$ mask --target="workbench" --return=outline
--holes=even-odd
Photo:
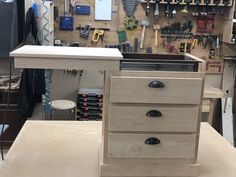
[[[208,114],[207,122],[211,125],[212,125],[217,101],[219,99],[224,98],[226,97],[226,93],[222,90],[218,88],[213,87],[209,85],[210,86],[205,86],[204,91],[202,107],[202,113],[207,112]]]
[[[60,121],[27,121],[23,127],[17,138],[0,166],[0,177],[67,177],[98,177],[98,151],[102,133],[102,124],[100,121],[90,122]],[[200,139],[198,161],[200,164],[201,173],[200,177],[232,177],[236,175],[236,150],[220,135],[207,123],[201,123]]]

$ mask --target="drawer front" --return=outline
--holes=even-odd
[[[177,107],[165,106],[167,107],[162,106],[148,107],[135,106],[111,105],[109,112],[109,131],[141,131],[164,132],[196,132],[199,119],[199,107],[195,106],[196,107]]]
[[[139,77],[117,76],[111,76],[110,99],[111,102],[120,103],[162,103],[185,104],[199,104],[201,101],[201,95],[203,80],[202,78],[184,78],[162,77]]]
[[[178,158],[191,159],[195,157],[196,138],[195,134],[188,135],[166,134],[121,134],[109,133],[108,138],[108,157],[111,158],[152,158],[150,159],[156,158],[160,158],[171,159]],[[154,144],[146,144],[146,140],[147,141]],[[149,139],[151,138],[158,138],[156,139]]]

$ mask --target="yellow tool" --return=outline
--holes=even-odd
[[[198,43],[198,39],[194,39],[192,42],[191,49],[194,49]]]
[[[92,38],[92,42],[93,42],[97,43],[100,37],[102,37],[104,34],[104,30],[94,29],[93,37]]]

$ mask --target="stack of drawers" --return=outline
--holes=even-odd
[[[108,177],[129,176],[143,176],[147,177],[164,176],[197,176],[198,172],[197,155],[199,134],[201,115],[201,106],[203,90],[204,77],[204,73],[162,72],[129,72],[122,71],[118,72],[109,72],[106,74],[104,115],[103,130],[103,142],[100,151],[100,176]]]
[[[77,116],[78,120],[101,120],[102,118],[102,114],[103,98],[103,94],[101,89],[87,89],[83,88],[85,89],[80,89],[77,99]]]

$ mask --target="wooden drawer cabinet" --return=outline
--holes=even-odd
[[[202,78],[184,78],[168,77],[140,77],[118,76],[111,76],[110,99],[111,102],[122,103],[163,103],[167,104],[169,103],[174,104],[172,103],[179,104],[199,104],[201,100]]]
[[[196,138],[195,134],[188,135],[176,134],[123,134],[109,133],[108,138],[108,157],[111,158],[149,158],[153,159],[158,158],[167,159],[172,158],[188,158],[190,159],[195,157]]]
[[[155,132],[196,132],[198,127],[199,107],[195,106],[188,106],[184,107],[179,105],[168,105],[170,106],[157,105],[147,106],[143,105],[139,106],[124,105],[111,105],[109,111],[109,131],[141,131],[150,132],[148,131]]]
[[[187,172],[192,171],[191,176],[196,176],[198,167],[197,160],[199,132],[201,116],[201,108],[204,80],[204,74],[196,72],[165,72],[111,71],[106,73],[105,80],[103,135],[103,140],[101,156],[101,176],[114,177],[119,176],[119,170],[126,166],[132,164],[132,168],[139,168],[143,169],[141,176],[150,177],[162,176],[156,169],[155,164],[171,169],[174,165],[177,169],[184,168],[187,170],[181,172],[182,176],[190,176]],[[131,177],[136,177],[137,175],[133,170],[128,170],[124,174]],[[154,175],[146,171],[147,168],[152,171],[156,171]]]

